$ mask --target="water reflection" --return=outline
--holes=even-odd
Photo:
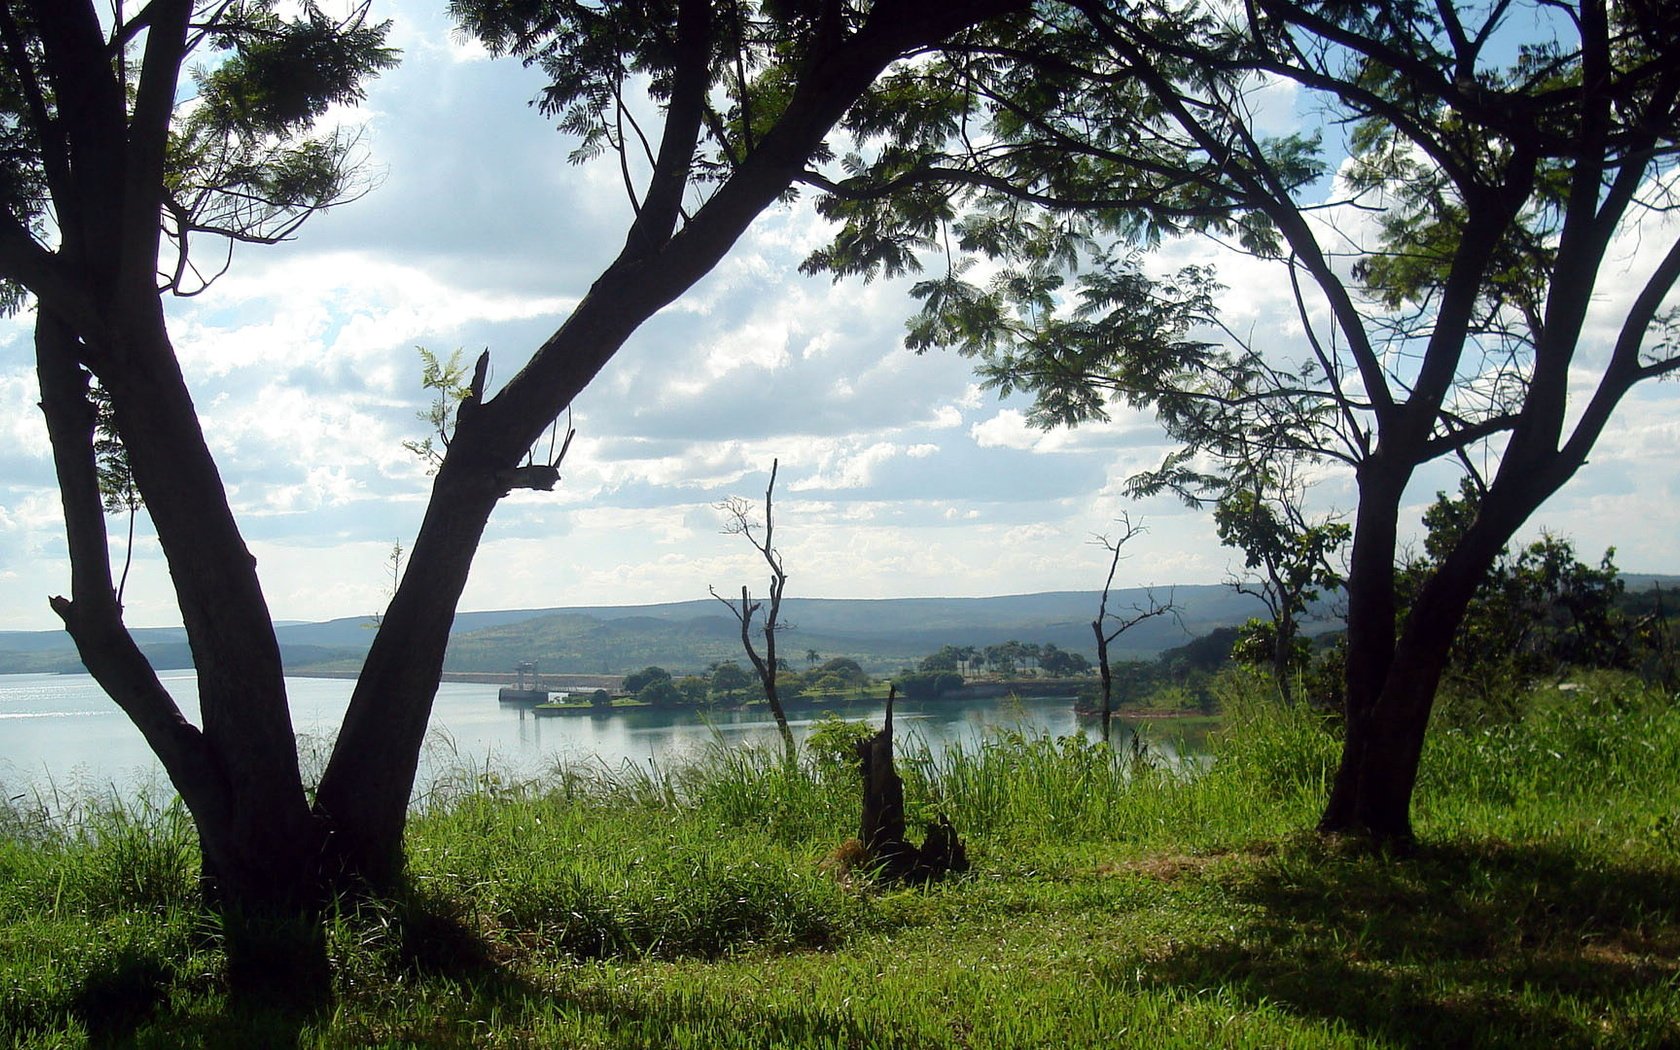
[[[615,768],[625,762],[671,768],[715,743],[780,748],[779,734],[767,710],[619,709],[608,712],[545,714],[521,705],[498,703],[495,686],[445,682],[438,690],[420,776],[422,791],[431,780],[468,770],[493,771],[509,777],[537,776],[561,763],[599,763]],[[32,789],[113,788],[122,792],[160,781],[161,771],[138,733],[88,676],[0,675],[0,786],[13,796]],[[936,751],[957,744],[973,747],[992,734],[1011,729],[1060,736],[1078,732],[1094,738],[1099,731],[1095,720],[1076,717],[1070,698],[1007,698],[962,701],[900,702],[894,707],[901,748],[923,744]],[[354,685],[345,679],[288,678],[289,697],[306,775],[320,772]],[[1205,737],[1173,725],[1153,724],[1144,730],[1148,744],[1169,761],[1205,752]],[[797,741],[830,710],[842,717],[880,723],[884,707],[878,702],[856,701],[818,709],[797,706],[789,715]],[[191,673],[172,673],[164,682],[191,720],[198,720],[196,680]],[[1117,721],[1115,746],[1128,745],[1131,728]]]

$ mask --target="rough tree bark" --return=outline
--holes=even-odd
[[[890,686],[883,729],[856,744],[862,780],[863,797],[859,838],[870,866],[877,876],[888,881],[926,881],[969,870],[966,849],[944,814],[930,827],[920,848],[907,841],[902,779],[897,774],[894,760],[892,710],[897,688]]]

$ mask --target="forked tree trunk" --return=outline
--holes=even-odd
[[[1378,704],[1356,715],[1350,706],[1346,722],[1343,751],[1326,807],[1318,825],[1320,832],[1364,835],[1378,841],[1403,843],[1411,839],[1410,803],[1418,769],[1433,696],[1432,688],[1427,694],[1391,695],[1384,698],[1392,707]]]
[[[71,596],[51,600],[86,668],[142,732],[192,814],[199,837],[205,897],[221,914],[233,994],[255,1000],[321,1001],[328,993],[327,962],[320,918],[324,900],[318,867],[324,835],[305,805],[277,650],[271,625],[251,626],[252,615],[267,620],[249,555],[239,539],[206,447],[189,411],[184,425],[168,425],[169,405],[190,404],[178,372],[154,365],[136,380],[142,390],[125,389],[120,378],[111,385],[135,478],[152,499],[167,491],[172,502],[153,511],[197,660],[203,729],[190,725],[126,630],[111,581],[93,445],[95,418],[87,374],[76,361],[77,342],[67,327],[44,312],[36,323],[37,371],[65,516],[72,567]],[[130,356],[159,355],[158,346],[134,338],[155,326],[156,340],[164,340],[158,319],[140,315],[127,324]]]
[[[1514,470],[1486,494],[1475,519],[1436,571],[1423,583],[1398,631],[1395,613],[1395,573],[1391,555],[1398,513],[1397,486],[1362,485],[1353,561],[1348,578],[1349,610],[1344,747],[1327,803],[1318,826],[1321,832],[1358,834],[1380,842],[1405,843],[1412,839],[1410,807],[1435,696],[1457,632],[1475,592],[1516,528],[1560,483],[1537,472],[1527,477]]]

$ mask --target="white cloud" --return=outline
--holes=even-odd
[[[767,210],[713,275],[642,328],[575,405],[578,434],[556,493],[514,493],[495,513],[463,603],[464,609],[691,599],[763,575],[749,547],[719,533],[714,502],[730,494],[761,500],[771,459],[779,459],[777,531],[799,594],[815,596],[968,595],[1099,587],[1103,552],[1085,544],[1124,511],[1149,523],[1116,583],[1218,582],[1230,560],[1207,519],[1167,498],[1129,500],[1122,483],[1171,447],[1149,416],[1121,408],[1110,423],[1047,433],[1027,425],[1023,398],[999,401],[975,381],[970,361],[951,354],[914,355],[902,349],[903,319],[915,308],[904,281],[834,283],[797,275],[798,261],[833,231],[800,202]],[[416,530],[430,483],[401,440],[422,437],[415,347],[492,349],[494,380],[509,377],[576,303],[623,240],[629,210],[613,164],[568,165],[571,143],[528,103],[542,87],[541,71],[487,58],[420,0],[388,0],[406,63],[372,85],[367,105],[342,117],[362,124],[381,183],[366,199],[312,220],[294,244],[237,252],[232,271],[200,298],[168,306],[185,369],[278,617],[315,618],[370,613],[383,603],[385,553]],[[1680,567],[1673,449],[1680,446],[1671,384],[1635,392],[1578,478],[1536,517],[1595,554],[1614,542],[1622,566],[1654,572]],[[0,322],[0,629],[54,627],[41,597],[68,588],[60,515],[38,411],[28,317]],[[1303,353],[1296,309],[1282,265],[1233,254],[1203,239],[1182,239],[1148,257],[1152,272],[1214,262],[1227,289],[1219,301],[1227,324],[1291,360]],[[1594,354],[1662,240],[1647,229],[1618,240],[1612,256],[1627,269],[1602,282],[1593,309]],[[126,606],[135,624],[176,622],[167,572],[143,526]],[[1301,101],[1280,81],[1261,85],[1251,101],[1270,131],[1287,131]],[[1352,493],[1345,474],[1329,474],[1314,491],[1316,506],[1348,508]],[[1373,220],[1346,206],[1317,213],[1357,239]],[[1420,509],[1442,480],[1430,474],[1407,497]],[[1314,298],[1308,309],[1321,331],[1326,315]]]
[[[970,428],[970,435],[981,448],[1010,448],[1024,450],[1034,450],[1038,448],[1043,436],[1041,432],[1028,426],[1023,412],[1013,409],[1006,409],[999,412],[990,419],[973,424]]]
[[[0,464],[15,459],[49,460],[51,453],[44,421],[37,407],[40,395],[34,373],[21,369],[0,374]]]
[[[819,489],[856,489],[869,485],[877,467],[901,453],[901,448],[886,442],[875,442],[863,448],[851,448],[842,444],[828,447],[822,456],[816,473],[789,486],[791,491],[809,491]]]
[[[956,405],[945,405],[937,408],[932,419],[928,425],[932,428],[942,429],[960,427],[964,420],[963,414]]]

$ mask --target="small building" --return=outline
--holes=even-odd
[[[549,699],[549,691],[541,686],[540,679],[536,664],[531,662],[522,662],[515,667],[515,681],[513,685],[501,687],[498,692],[498,700],[503,703],[546,703]]]

